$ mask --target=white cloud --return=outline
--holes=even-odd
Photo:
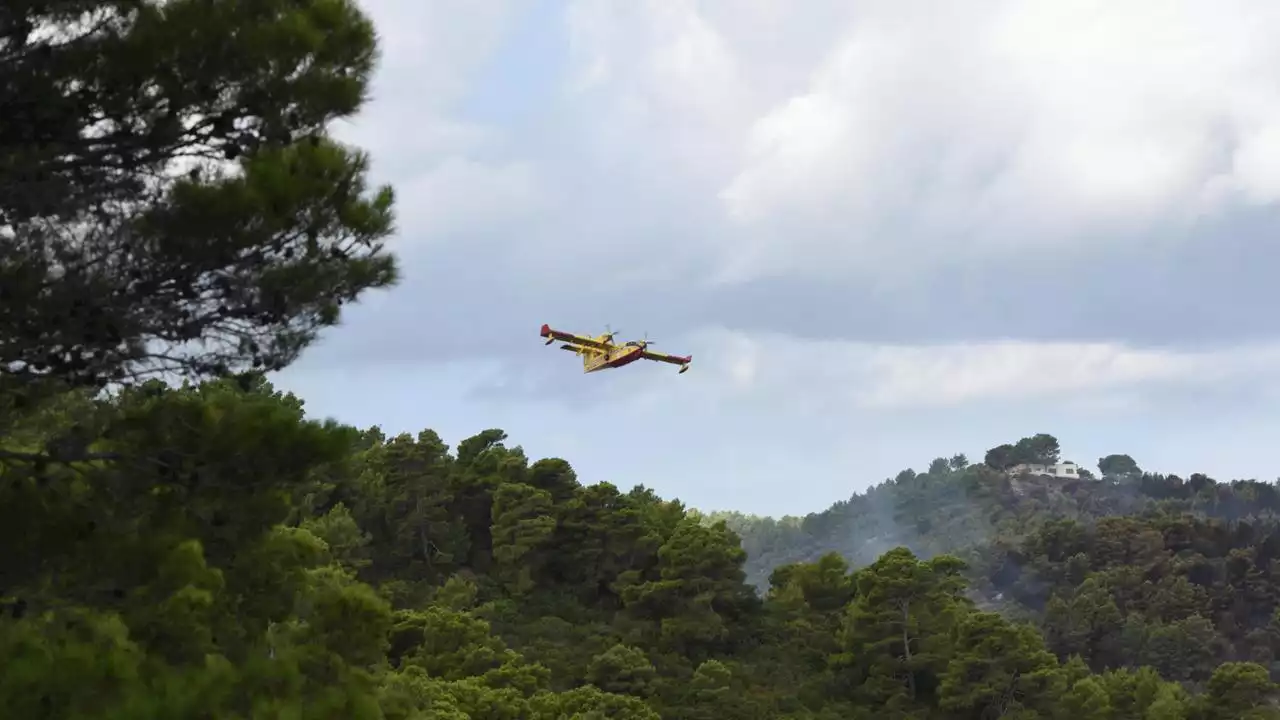
[[[1280,355],[1280,347],[1242,348],[1202,353],[1186,353],[1129,347],[1111,343],[1039,343],[1010,341],[997,343],[920,347],[851,348],[870,383],[856,393],[861,404],[873,407],[946,406],[972,402],[1059,399],[1067,400],[1175,386],[1212,384],[1247,378]]]
[[[569,2],[566,20],[576,71],[569,81],[586,114],[600,113],[600,122],[590,123],[592,148],[602,160],[643,163],[656,153],[677,163],[683,180],[722,166],[731,159],[733,147],[725,143],[725,133],[741,133],[743,101],[750,79],[744,76],[738,59],[719,32],[688,2],[660,0],[615,3],[588,0]],[[660,141],[658,149],[640,139]]]
[[[518,232],[513,224],[537,211],[543,201],[536,184],[533,169],[524,162],[513,162],[501,165],[485,164],[465,157],[453,156],[445,159],[397,187],[398,201],[398,222],[415,236],[430,242],[452,240],[460,233],[472,234],[503,229]]]
[[[423,0],[419,2],[400,0],[362,0],[361,7],[371,16],[378,31],[380,48],[379,81],[374,88],[374,100],[380,103],[406,101],[421,107],[445,107],[456,101],[469,87],[472,75],[492,53],[508,29],[518,3],[513,0]],[[414,93],[407,98],[397,93],[379,92],[384,89],[399,91],[405,89],[400,80],[411,80]]]
[[[370,89],[370,99],[360,115],[334,127],[336,136],[368,152],[373,160],[372,175],[377,182],[390,182],[397,192],[398,253],[460,240],[474,247],[477,237],[504,232],[542,207],[534,166],[507,151],[508,129],[469,122],[458,112],[477,75],[499,47],[517,17],[518,5],[512,0],[365,0],[361,4],[379,32],[381,59]]]
[[[678,344],[695,355],[694,367],[676,383],[661,373],[639,373],[616,387],[619,392],[658,392],[702,403],[766,402],[770,407],[805,413],[831,411],[843,414],[851,410],[888,410],[1054,403],[1067,403],[1076,410],[1131,407],[1172,391],[1226,391],[1247,386],[1254,395],[1280,388],[1280,344],[1246,345],[1194,352],[1111,343],[999,341],[929,345],[889,345],[801,339],[775,334],[754,334],[718,329],[704,331]]]
[[[852,271],[882,273],[909,258],[912,270],[960,257],[975,262],[1019,252],[1091,253],[1134,242],[1175,241],[1193,220],[1244,204],[1272,203],[1280,199],[1280,67],[1280,7],[1242,0],[1207,3],[993,0],[965,3],[877,0],[857,4],[717,1],[609,3],[576,0],[568,15],[577,54],[583,107],[602,116],[594,140],[620,158],[661,156],[673,176],[711,203],[720,202],[729,229],[716,239],[723,280],[795,273],[841,277]]]
[[[407,168],[400,164],[408,158],[421,162],[425,157],[466,152],[493,141],[492,130],[451,118],[451,111],[468,90],[477,71],[493,53],[508,30],[516,6],[513,0],[362,0],[361,7],[372,20],[379,36],[380,60],[369,90],[370,100],[361,115],[336,127],[338,136],[371,152],[382,173],[402,177]]]

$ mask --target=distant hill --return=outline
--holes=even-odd
[[[938,460],[924,474],[910,471],[805,518],[764,518],[734,513],[708,513],[703,522],[723,521],[742,538],[748,581],[771,598],[803,564],[829,562],[834,552],[856,567],[874,567],[895,547],[904,546],[922,558],[952,555],[966,561],[967,595],[977,608],[1038,627],[1049,650],[1062,659],[1078,658],[1092,671],[1141,666],[1154,669],[1161,677],[1192,685],[1206,681],[1223,662],[1255,663],[1269,670],[1271,681],[1280,680],[1280,489],[1276,484],[1251,480],[1219,482],[1199,473],[1188,478],[1142,472],[1127,456],[1111,456],[1099,464],[1108,472],[1101,478],[1064,479],[1008,472],[991,466]]]
[[[1105,457],[1102,466],[1123,471],[1098,478],[1088,474],[1076,480],[1011,473],[985,463],[969,465],[962,456],[935,459],[923,474],[909,469],[865,491],[805,517],[769,518],[733,512],[705,512],[706,522],[723,521],[740,536],[748,557],[746,568],[749,582],[765,591],[773,569],[794,562],[811,562],[829,552],[839,553],[855,567],[870,564],[892,547],[905,546],[924,558],[944,553],[970,557],[989,544],[1015,542],[1052,520],[1073,520],[1088,524],[1102,517],[1178,513],[1223,519],[1274,518],[1280,511],[1280,496],[1274,484],[1251,480],[1222,483],[1197,473],[1184,480],[1178,476],[1144,473],[1125,455]],[[1025,458],[1006,456],[1012,445],[994,449],[989,455],[1007,453],[1002,462],[1016,468]]]

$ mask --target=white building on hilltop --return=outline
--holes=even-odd
[[[1019,464],[1009,469],[1009,475],[1021,475],[1025,474],[1066,479],[1076,479],[1080,478],[1079,466],[1073,462],[1065,461],[1054,464],[1033,464],[1025,463]]]

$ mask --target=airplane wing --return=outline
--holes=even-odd
[[[645,350],[640,354],[643,359],[679,365],[687,365],[692,361],[692,356],[679,356]]]
[[[539,332],[541,336],[548,339],[548,341],[557,340],[582,346],[592,348],[603,350],[608,348],[609,346],[592,338],[581,336],[552,329],[548,325],[544,324]]]

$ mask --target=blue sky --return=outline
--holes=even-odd
[[[433,428],[452,443],[488,427],[501,427],[532,456],[568,458],[584,482],[642,483],[696,507],[778,515],[817,511],[899,471],[960,451],[977,460],[990,447],[1041,431],[1058,436],[1066,457],[1090,466],[1108,452],[1129,452],[1148,470],[1271,479],[1280,474],[1270,440],[1280,436],[1280,321],[1276,320],[1280,158],[1280,8],[1234,0],[1202,4],[1136,0],[1121,5],[1053,0],[908,1],[654,0],[365,0],[383,38],[383,60],[366,110],[335,132],[372,153],[375,178],[397,187],[403,283],[368,297],[277,383],[303,396],[311,413],[395,432]],[[662,350],[696,356],[690,373],[650,364],[585,376],[575,358],[543,346],[536,332],[543,322],[571,331],[650,335]]]

